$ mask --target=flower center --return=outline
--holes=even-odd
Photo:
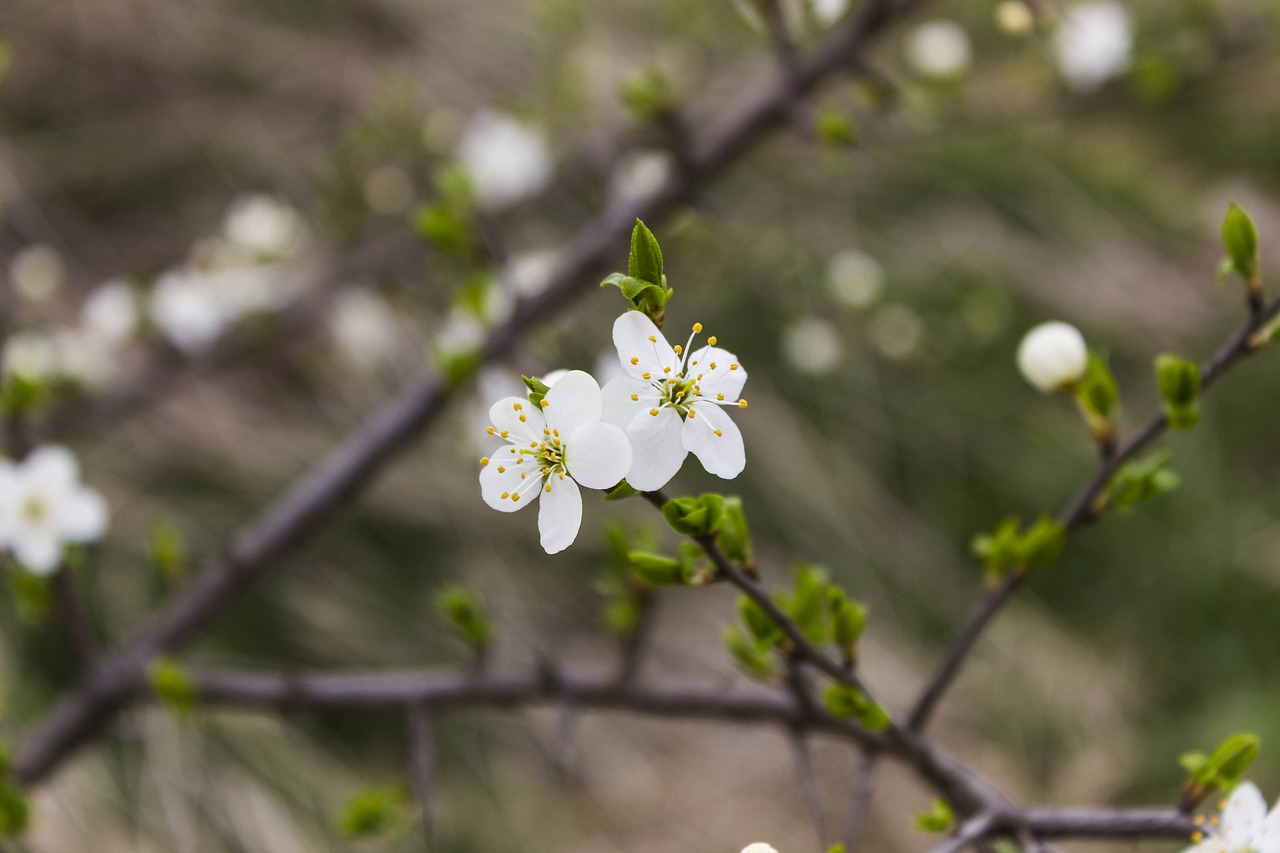
[[[48,505],[43,496],[39,495],[30,495],[26,499],[22,507],[22,515],[29,523],[36,524],[44,520],[48,513]]]

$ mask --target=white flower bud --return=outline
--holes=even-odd
[[[1048,393],[1060,390],[1078,381],[1084,376],[1088,363],[1088,351],[1083,335],[1073,326],[1064,322],[1054,321],[1040,324],[1028,331],[1019,344],[1016,359],[1019,370],[1029,382],[1043,392]]]
[[[749,845],[740,852],[742,853],[778,853],[777,849],[766,843],[754,843]]]
[[[921,76],[937,79],[953,78],[963,75],[971,64],[972,48],[966,31],[954,21],[938,19],[920,24],[909,36],[905,45],[906,58],[909,65]]]

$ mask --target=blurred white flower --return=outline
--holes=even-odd
[[[876,347],[883,356],[894,361],[906,359],[915,353],[923,336],[923,325],[917,313],[907,305],[893,304],[884,306],[873,315],[869,323],[869,332]]]
[[[1245,781],[1237,786],[1222,806],[1220,824],[1217,820],[1206,821],[1204,832],[1197,832],[1193,839],[1199,843],[1187,849],[1186,853],[1280,853],[1280,801],[1269,813],[1263,796],[1254,783]]]
[[[740,852],[742,853],[778,853],[777,849],[766,843],[754,843],[749,845]]]
[[[9,375],[18,375],[31,382],[41,382],[56,378],[58,371],[57,351],[53,340],[47,335],[32,331],[19,331],[8,336],[5,341],[3,359],[5,373]]]
[[[841,303],[856,310],[865,310],[877,301],[884,289],[885,269],[876,258],[860,250],[850,249],[838,253],[830,259],[827,269],[827,281],[832,296]]]
[[[157,282],[151,296],[150,317],[169,342],[179,349],[190,354],[204,349],[223,333],[228,324],[225,308],[217,293],[210,288],[205,275],[187,270],[175,270],[163,274]]]
[[[839,334],[830,322],[816,317],[799,320],[785,329],[781,341],[782,354],[787,362],[797,371],[813,375],[822,375],[831,372],[839,363],[843,355],[843,346]]]
[[[559,256],[559,249],[539,249],[518,253],[509,259],[502,273],[502,282],[514,293],[527,297],[535,296],[545,290],[555,272]]]
[[[995,19],[998,26],[1001,30],[1011,35],[1026,35],[1034,29],[1035,23],[1035,17],[1027,0],[1003,0],[995,8]]]
[[[633,153],[624,158],[615,169],[610,179],[610,196],[614,202],[632,202],[646,197],[655,192],[666,183],[672,173],[674,164],[671,155],[665,152],[656,152],[650,151]]]
[[[1131,64],[1132,38],[1129,16],[1124,6],[1113,0],[1088,0],[1066,8],[1054,37],[1054,45],[1059,69],[1069,88],[1078,92],[1087,93],[1095,90],[1108,80],[1126,72]]]
[[[627,375],[619,362],[616,351],[610,350],[605,350],[598,355],[595,366],[595,370],[593,374],[602,387],[602,388],[614,379]]]
[[[509,116],[490,111],[481,111],[472,117],[459,142],[456,153],[459,164],[470,177],[476,197],[482,204],[501,207],[530,196],[542,190],[550,180],[552,172],[551,158],[544,137],[540,132]]]
[[[414,188],[412,180],[408,173],[401,167],[393,164],[384,164],[370,171],[364,182],[363,191],[366,204],[375,213],[383,215],[394,215],[404,212],[412,202],[414,197]]]
[[[296,256],[306,241],[307,228],[300,213],[294,208],[273,196],[265,194],[252,194],[235,199],[228,211],[224,221],[224,236],[234,246],[245,250],[262,259],[284,259]]]
[[[846,14],[849,8],[849,0],[810,0],[810,8],[816,21],[823,26],[830,26]]]
[[[286,268],[276,265],[259,266],[235,266],[197,273],[203,281],[203,286],[212,293],[228,324],[245,315],[278,310],[286,305],[294,293],[296,280],[290,277]]]
[[[1064,389],[1080,380],[1084,376],[1088,363],[1088,351],[1083,335],[1073,326],[1064,322],[1052,321],[1037,325],[1027,332],[1018,346],[1016,360],[1018,368],[1026,380],[1043,392],[1048,393]]]
[[[569,371],[554,384],[538,407],[522,395],[501,399],[492,405],[487,433],[507,442],[490,456],[481,460],[480,486],[484,502],[498,511],[514,512],[540,499],[539,524],[541,544],[548,554],[558,553],[572,544],[581,525],[582,505],[579,484],[594,489],[608,489],[622,480],[630,466],[632,450],[621,428],[601,421],[602,405],[601,391],[595,380],[583,371]]]
[[[481,320],[465,310],[454,308],[441,329],[437,332],[433,345],[436,354],[442,358],[450,358],[475,352],[484,344],[487,331]]]
[[[11,285],[18,296],[23,300],[34,303],[44,303],[55,297],[65,284],[66,272],[65,265],[60,254],[49,245],[35,244],[19,250],[11,261],[9,271]]]
[[[111,280],[99,286],[86,298],[81,307],[81,323],[86,332],[112,344],[122,343],[134,335],[139,325],[138,307],[134,292],[126,282],[119,280]]]
[[[80,328],[63,328],[56,331],[53,337],[56,362],[55,368],[58,378],[87,387],[99,387],[118,374],[119,358],[114,343]]]
[[[91,542],[101,538],[107,529],[108,515],[106,503],[98,492],[81,484],[77,460],[67,448],[55,445],[45,445],[36,449],[20,463],[0,462],[0,541],[29,572],[42,575],[50,574],[60,565],[63,546],[69,543]]]
[[[944,19],[935,19],[919,25],[908,35],[905,45],[905,56],[909,65],[921,76],[941,79],[960,76],[967,71],[971,63],[972,51],[968,35],[958,23]]]
[[[334,301],[329,314],[329,330],[339,357],[347,365],[358,372],[373,373],[391,360],[395,350],[396,334],[395,316],[385,299],[373,290],[363,288],[344,291]]]

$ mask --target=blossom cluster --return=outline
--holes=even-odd
[[[691,452],[708,472],[725,479],[735,478],[745,468],[745,452],[741,431],[723,409],[748,406],[741,396],[747,373],[734,354],[718,346],[714,335],[699,349],[691,349],[703,326],[695,322],[687,342],[672,346],[646,313],[631,310],[615,320],[612,336],[622,374],[601,385],[584,371],[555,372],[541,380],[547,390],[541,395],[504,397],[492,405],[486,433],[504,444],[481,461],[480,486],[484,502],[499,511],[513,512],[541,498],[539,526],[543,548],[554,554],[571,545],[581,524],[582,506],[579,486],[608,490],[624,480],[638,491],[656,491],[671,481]]]

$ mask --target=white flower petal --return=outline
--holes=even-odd
[[[548,426],[565,436],[569,435],[585,424],[600,421],[602,406],[601,390],[593,377],[583,371],[573,370],[564,374],[546,394],[543,412]]]
[[[619,376],[606,384],[602,390],[602,421],[625,429],[637,415],[651,407],[657,402],[658,396],[654,388],[649,383],[626,376]],[[631,399],[634,394],[636,399]]]
[[[678,364],[678,359],[660,331],[644,313],[639,311],[628,311],[615,321],[613,329],[613,339],[623,370],[633,378],[643,380],[645,372],[660,378],[667,367],[674,371]]]
[[[52,528],[42,527],[14,531],[15,535],[11,537],[10,544],[14,557],[31,573],[39,575],[49,575],[57,569],[61,562],[62,548]]]
[[[58,516],[58,527],[61,534],[66,540],[74,542],[89,542],[98,540],[105,534],[108,524],[108,506],[99,492],[89,488],[81,488],[65,496],[62,502],[56,509]]]
[[[1264,820],[1261,830],[1253,840],[1253,847],[1256,853],[1280,853],[1280,803],[1279,801]]]
[[[739,398],[747,377],[746,372],[732,353],[719,347],[706,346],[691,354],[686,372],[696,380],[701,396],[715,400],[719,399],[717,395],[724,394],[724,402],[733,402]]]
[[[695,454],[708,472],[725,479],[736,478],[745,468],[744,443],[740,432],[732,420],[720,407],[705,403],[694,405],[684,423],[681,436],[683,445],[686,449]]]
[[[1259,789],[1251,782],[1244,782],[1238,785],[1227,800],[1221,815],[1222,837],[1228,847],[1242,850],[1249,847],[1254,837],[1260,832],[1267,813],[1266,803]]]
[[[23,475],[31,482],[38,485],[43,491],[60,493],[74,488],[79,480],[79,468],[74,454],[66,447],[59,445],[44,445],[37,448],[28,455],[21,465]]]
[[[533,442],[540,442],[543,437],[542,431],[546,424],[542,413],[527,398],[515,397],[506,397],[494,403],[489,412],[490,422],[500,435],[503,431],[508,433],[504,438],[520,446],[527,446]]]
[[[538,498],[539,473],[527,462],[522,462],[518,449],[511,445],[506,445],[493,453],[488,463],[481,469],[479,480],[483,499],[488,506],[503,512],[515,512]],[[512,495],[519,495],[519,500],[512,500]]]
[[[566,464],[570,475],[583,486],[595,489],[611,488],[624,478],[630,469],[632,457],[631,445],[622,429],[610,424],[595,421],[581,426],[572,433],[566,443]]]
[[[542,501],[539,513],[539,527],[541,543],[548,555],[558,553],[572,544],[579,530],[582,514],[582,502],[578,485],[570,478],[553,475],[543,488]]]
[[[660,408],[656,416],[651,416],[647,410],[635,416],[625,432],[632,444],[632,463],[626,478],[631,486],[641,491],[654,491],[667,484],[679,470],[687,454],[681,439],[682,419],[672,408]]]

